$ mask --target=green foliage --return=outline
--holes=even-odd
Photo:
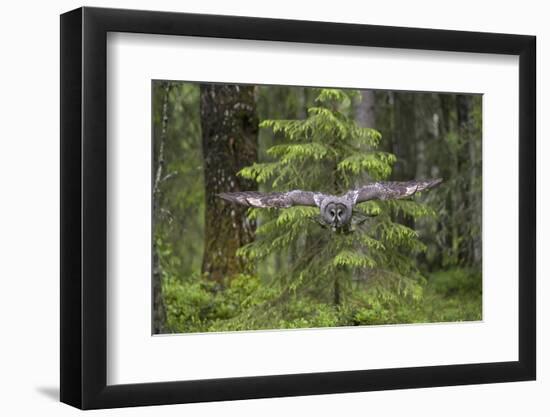
[[[479,273],[471,270],[454,269],[447,271],[440,271],[429,276],[427,280],[422,280],[415,286],[390,274],[378,277],[379,282],[362,284],[362,289],[354,298],[339,306],[321,301],[309,294],[299,295],[291,292],[281,297],[272,287],[264,285],[259,277],[250,275],[241,275],[232,280],[226,289],[221,290],[218,284],[198,276],[187,277],[183,282],[173,277],[166,277],[163,286],[167,307],[167,328],[174,333],[247,330],[254,329],[281,329],[393,324],[481,320],[481,277]]]
[[[451,270],[441,271],[432,274],[430,278],[430,282],[435,292],[447,296],[451,296],[456,294],[461,295],[467,295],[473,293],[481,293],[482,287],[482,282],[480,274],[474,270],[452,269]]]
[[[185,83],[170,83],[170,92],[168,97],[167,130],[165,141],[164,158],[165,165],[160,184],[160,209],[154,225],[154,238],[160,247],[161,268],[174,273],[189,275],[200,269],[202,261],[204,218],[204,187],[202,165],[203,158],[201,145],[199,111],[197,104],[199,96],[199,90],[197,85]],[[164,83],[156,80],[153,84],[153,117],[155,154],[153,171],[155,176],[158,167],[158,159],[160,140]]]
[[[422,317],[425,322],[471,321],[482,319],[482,279],[480,271],[476,269],[449,269],[451,270],[439,271],[431,275],[427,284],[427,289],[422,310],[423,315]]]
[[[459,128],[452,94],[445,95],[377,92],[376,125],[380,131],[358,125],[355,120],[362,94],[350,90],[262,86],[257,88],[257,102],[261,123],[258,161],[240,171],[239,175],[257,182],[262,191],[297,189],[322,191],[336,195],[371,180],[443,176],[446,182],[438,190],[406,200],[365,202],[356,206],[356,211],[370,217],[350,234],[335,233],[315,223],[320,211],[314,207],[294,207],[283,210],[267,209],[250,209],[247,216],[257,224],[255,241],[239,249],[237,255],[252,268],[250,273],[214,282],[201,274],[204,221],[204,192],[198,84],[172,83],[169,99],[164,175],[175,173],[162,183],[158,217],[154,218],[154,239],[162,276],[162,291],[166,313],[165,331],[178,333],[452,321],[481,320],[481,270],[478,257],[468,255],[480,240],[481,186],[481,141],[471,141],[481,130],[481,100],[474,97],[469,129]],[[153,123],[156,146],[162,119],[162,89],[155,81],[153,91]],[[413,111],[405,117],[404,101],[409,100]],[[409,143],[419,144],[417,149],[403,151]]]
[[[255,276],[241,275],[231,280],[227,287],[222,291],[217,283],[195,276],[184,282],[179,281],[172,277],[166,277],[163,282],[163,292],[167,307],[167,328],[176,333],[199,332],[209,331],[218,327],[218,321],[224,322],[238,316],[244,311],[260,303],[269,297],[269,290],[261,287],[259,279]]]
[[[251,210],[250,215],[258,221],[257,237],[255,241],[241,248],[237,254],[250,262],[261,262],[276,256],[284,260],[279,274],[273,281],[280,295],[290,291],[295,295],[312,298],[318,303],[334,304],[335,309],[344,311],[349,303],[357,303],[361,300],[370,306],[410,297],[413,293],[418,298],[421,276],[416,266],[415,255],[425,250],[425,246],[419,239],[416,231],[395,221],[396,215],[400,213],[416,218],[435,215],[433,211],[419,202],[411,201],[392,201],[388,202],[370,202],[359,205],[357,209],[365,214],[377,216],[356,227],[352,234],[335,233],[322,228],[312,220],[318,215],[318,208],[295,207],[279,211]],[[240,171],[239,175],[254,180],[267,190],[311,189],[338,194],[369,179],[383,179],[390,175],[395,158],[392,154],[377,150],[381,135],[373,129],[358,126],[350,115],[350,104],[355,93],[342,90],[320,90],[316,99],[317,106],[308,108],[307,118],[300,120],[264,120],[260,126],[273,130],[278,142],[267,150],[270,161],[248,167]],[[368,302],[356,294],[369,293]],[[394,282],[395,286],[388,285],[388,281]],[[367,285],[356,282],[369,281]]]
[[[368,172],[373,179],[382,179],[388,177],[391,173],[391,166],[395,163],[396,159],[394,155],[383,152],[375,152],[371,153],[360,153],[349,156],[338,163],[337,168],[343,174],[348,173],[354,175],[358,175],[364,172]]]

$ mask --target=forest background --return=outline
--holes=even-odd
[[[481,95],[337,89],[282,86],[207,84],[158,80],[152,83],[153,160],[152,171],[153,219],[153,333],[175,333],[481,320],[482,314],[481,238],[482,102]],[[323,229],[315,221],[318,209],[298,207],[282,210],[248,209],[231,205],[216,196],[220,192],[249,190],[284,191],[292,189],[315,190],[338,194],[368,181],[421,179],[441,176],[445,182],[436,189],[408,200],[366,202],[356,208],[369,218],[348,236]]]

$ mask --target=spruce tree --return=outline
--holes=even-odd
[[[281,210],[250,209],[248,215],[257,222],[256,239],[238,250],[238,255],[248,262],[258,266],[259,275],[274,276],[268,284],[270,298],[260,297],[228,327],[239,329],[239,322],[253,328],[294,327],[316,327],[328,325],[350,325],[414,321],[410,307],[422,298],[422,277],[417,267],[416,255],[426,249],[416,231],[394,220],[398,218],[433,216],[433,210],[420,203],[417,196],[415,200],[369,201],[356,206],[358,217],[367,216],[366,222],[356,224],[353,233],[338,233],[321,227],[314,219],[320,214],[317,207],[293,207]],[[313,190],[333,194],[341,194],[368,181],[389,179],[396,159],[394,155],[377,150],[381,137],[377,130],[357,125],[353,118],[353,103],[362,98],[356,91],[320,88],[313,107],[308,108],[307,117],[301,120],[264,120],[260,126],[273,131],[277,142],[266,151],[271,160],[246,167],[238,173],[244,179],[256,181],[262,191]],[[276,274],[260,274],[269,268],[278,270]]]

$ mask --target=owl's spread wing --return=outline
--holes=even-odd
[[[399,199],[408,197],[414,194],[434,187],[440,184],[444,180],[440,179],[420,180],[416,180],[401,182],[377,182],[371,183],[353,190],[348,191],[345,195],[345,197],[353,202],[353,204],[376,199],[380,200]]]
[[[268,208],[268,207],[281,208],[285,208],[293,206],[319,206],[325,195],[321,193],[315,192],[296,190],[285,192],[271,192],[267,193],[251,191],[240,192],[222,193],[218,194],[218,196],[228,201],[251,207]]]

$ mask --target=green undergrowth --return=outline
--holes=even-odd
[[[185,282],[168,277],[164,280],[163,291],[166,303],[166,327],[168,333],[179,333],[304,328],[419,323],[452,322],[482,320],[481,274],[464,269],[453,269],[426,274],[427,278],[419,285],[409,288],[399,287],[400,280],[393,284],[385,277],[387,284],[383,292],[378,285],[361,285],[354,290],[355,296],[347,298],[341,305],[317,301],[315,290],[308,294],[298,294],[262,283],[258,276],[240,274],[228,283],[215,283],[202,276],[189,277]]]

